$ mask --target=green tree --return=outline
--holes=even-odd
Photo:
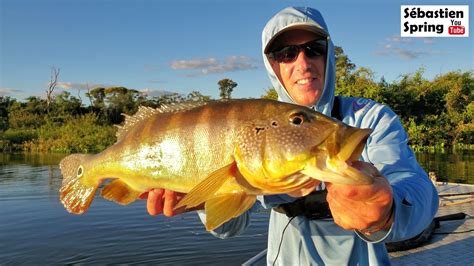
[[[350,90],[348,86],[353,83],[352,77],[352,73],[356,67],[356,65],[352,63],[348,56],[344,52],[343,47],[335,46],[336,70],[336,80],[335,89],[336,95],[350,95]]]
[[[186,101],[203,102],[210,101],[212,97],[201,94],[199,91],[193,91],[186,96]]]
[[[227,78],[226,78],[219,81],[218,82],[220,94],[220,98],[226,100],[231,99],[231,95],[233,90],[238,84],[232,80]]]
[[[10,110],[11,106],[17,101],[7,96],[0,96],[0,132],[4,131],[4,130],[8,129],[9,125],[8,124],[8,117]]]
[[[23,128],[30,129],[34,129],[38,128],[45,123],[45,120],[47,112],[47,104],[45,100],[38,98],[40,97],[31,96],[26,99],[28,102],[15,102],[10,106],[10,110],[8,115],[9,127],[15,129],[19,129]]]
[[[171,94],[167,94],[156,97],[157,96],[153,97],[153,100],[156,104],[156,106],[160,106],[164,104],[174,104],[183,102],[187,99],[184,96],[178,93],[169,93]]]
[[[110,87],[105,89],[105,100],[107,112],[107,116],[110,123],[113,124],[121,123],[124,118],[121,114],[128,114],[130,115],[134,113],[138,110],[138,106],[144,101],[144,97],[139,91],[132,89],[128,89],[124,87]]]
[[[96,87],[88,92],[87,94],[86,92],[86,96],[90,98],[92,103],[92,106],[98,110],[105,110],[105,88],[101,87]]]
[[[81,107],[82,107],[82,103],[80,99],[73,96],[72,96],[70,92],[64,91],[59,94],[55,96],[54,101],[53,108],[55,115],[77,115],[82,113],[83,111]]]
[[[261,98],[264,99],[278,100],[278,95],[275,89],[276,88],[270,87],[264,92],[266,92],[265,95],[262,95]]]

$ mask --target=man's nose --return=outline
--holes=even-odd
[[[300,50],[296,59],[295,62],[299,70],[305,71],[310,68],[311,68],[310,62],[310,58],[306,56],[306,55],[303,50]]]

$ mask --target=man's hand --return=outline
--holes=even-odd
[[[164,189],[152,189],[140,195],[140,199],[147,199],[147,210],[150,215],[155,216],[162,213],[166,216],[171,217],[178,214],[185,212],[185,210],[174,210],[174,208],[177,204],[186,194]]]
[[[338,225],[347,230],[358,230],[367,234],[375,232],[382,229],[388,229],[392,222],[392,215],[393,193],[390,185],[387,179],[381,175],[375,167],[369,163],[356,161],[352,166],[357,168],[362,171],[374,176],[374,183],[370,185],[361,185],[357,186],[326,183],[328,192],[327,199],[334,220]]]

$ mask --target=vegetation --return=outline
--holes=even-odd
[[[113,125],[122,123],[124,118],[123,114],[133,115],[140,105],[156,107],[166,104],[190,101],[208,101],[212,98],[194,90],[186,96],[177,93],[154,97],[148,97],[136,90],[123,87],[97,88],[88,91],[89,106],[85,106],[82,101],[66,91],[54,96],[52,93],[59,74],[59,69],[52,69],[51,86],[47,90],[48,98],[30,97],[21,102],[9,97],[0,97],[0,149],[6,151],[20,150],[46,152],[98,152],[115,142],[115,129]],[[375,80],[373,71],[367,68],[355,66],[341,48],[336,47],[336,95],[365,97],[388,105],[398,114],[410,137],[410,144],[415,150],[474,149],[474,102],[474,75],[473,71],[464,72],[456,71],[439,75],[432,80],[428,80],[423,77],[424,69],[420,69],[414,73],[402,74],[398,80],[389,83],[382,77],[380,81]],[[229,99],[237,83],[227,78],[217,82],[221,99]],[[277,99],[276,91],[272,88],[267,88],[262,98]]]

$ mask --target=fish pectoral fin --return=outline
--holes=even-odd
[[[244,212],[249,209],[255,204],[256,200],[256,195],[249,195],[240,191],[239,193],[226,194],[210,199],[205,203],[206,221],[205,227],[209,231],[213,230],[231,219],[236,217],[240,215]]]
[[[182,199],[179,202],[174,209],[179,209],[184,207],[188,209],[195,207],[205,202],[209,199],[215,196],[215,194],[224,183],[230,178],[234,178],[237,168],[236,163],[234,162],[217,170],[212,173],[198,184]]]
[[[109,184],[105,185],[101,192],[102,197],[109,200],[116,202],[122,205],[127,205],[133,202],[138,198],[141,193],[133,189],[128,185],[120,179],[117,179],[110,182]]]

